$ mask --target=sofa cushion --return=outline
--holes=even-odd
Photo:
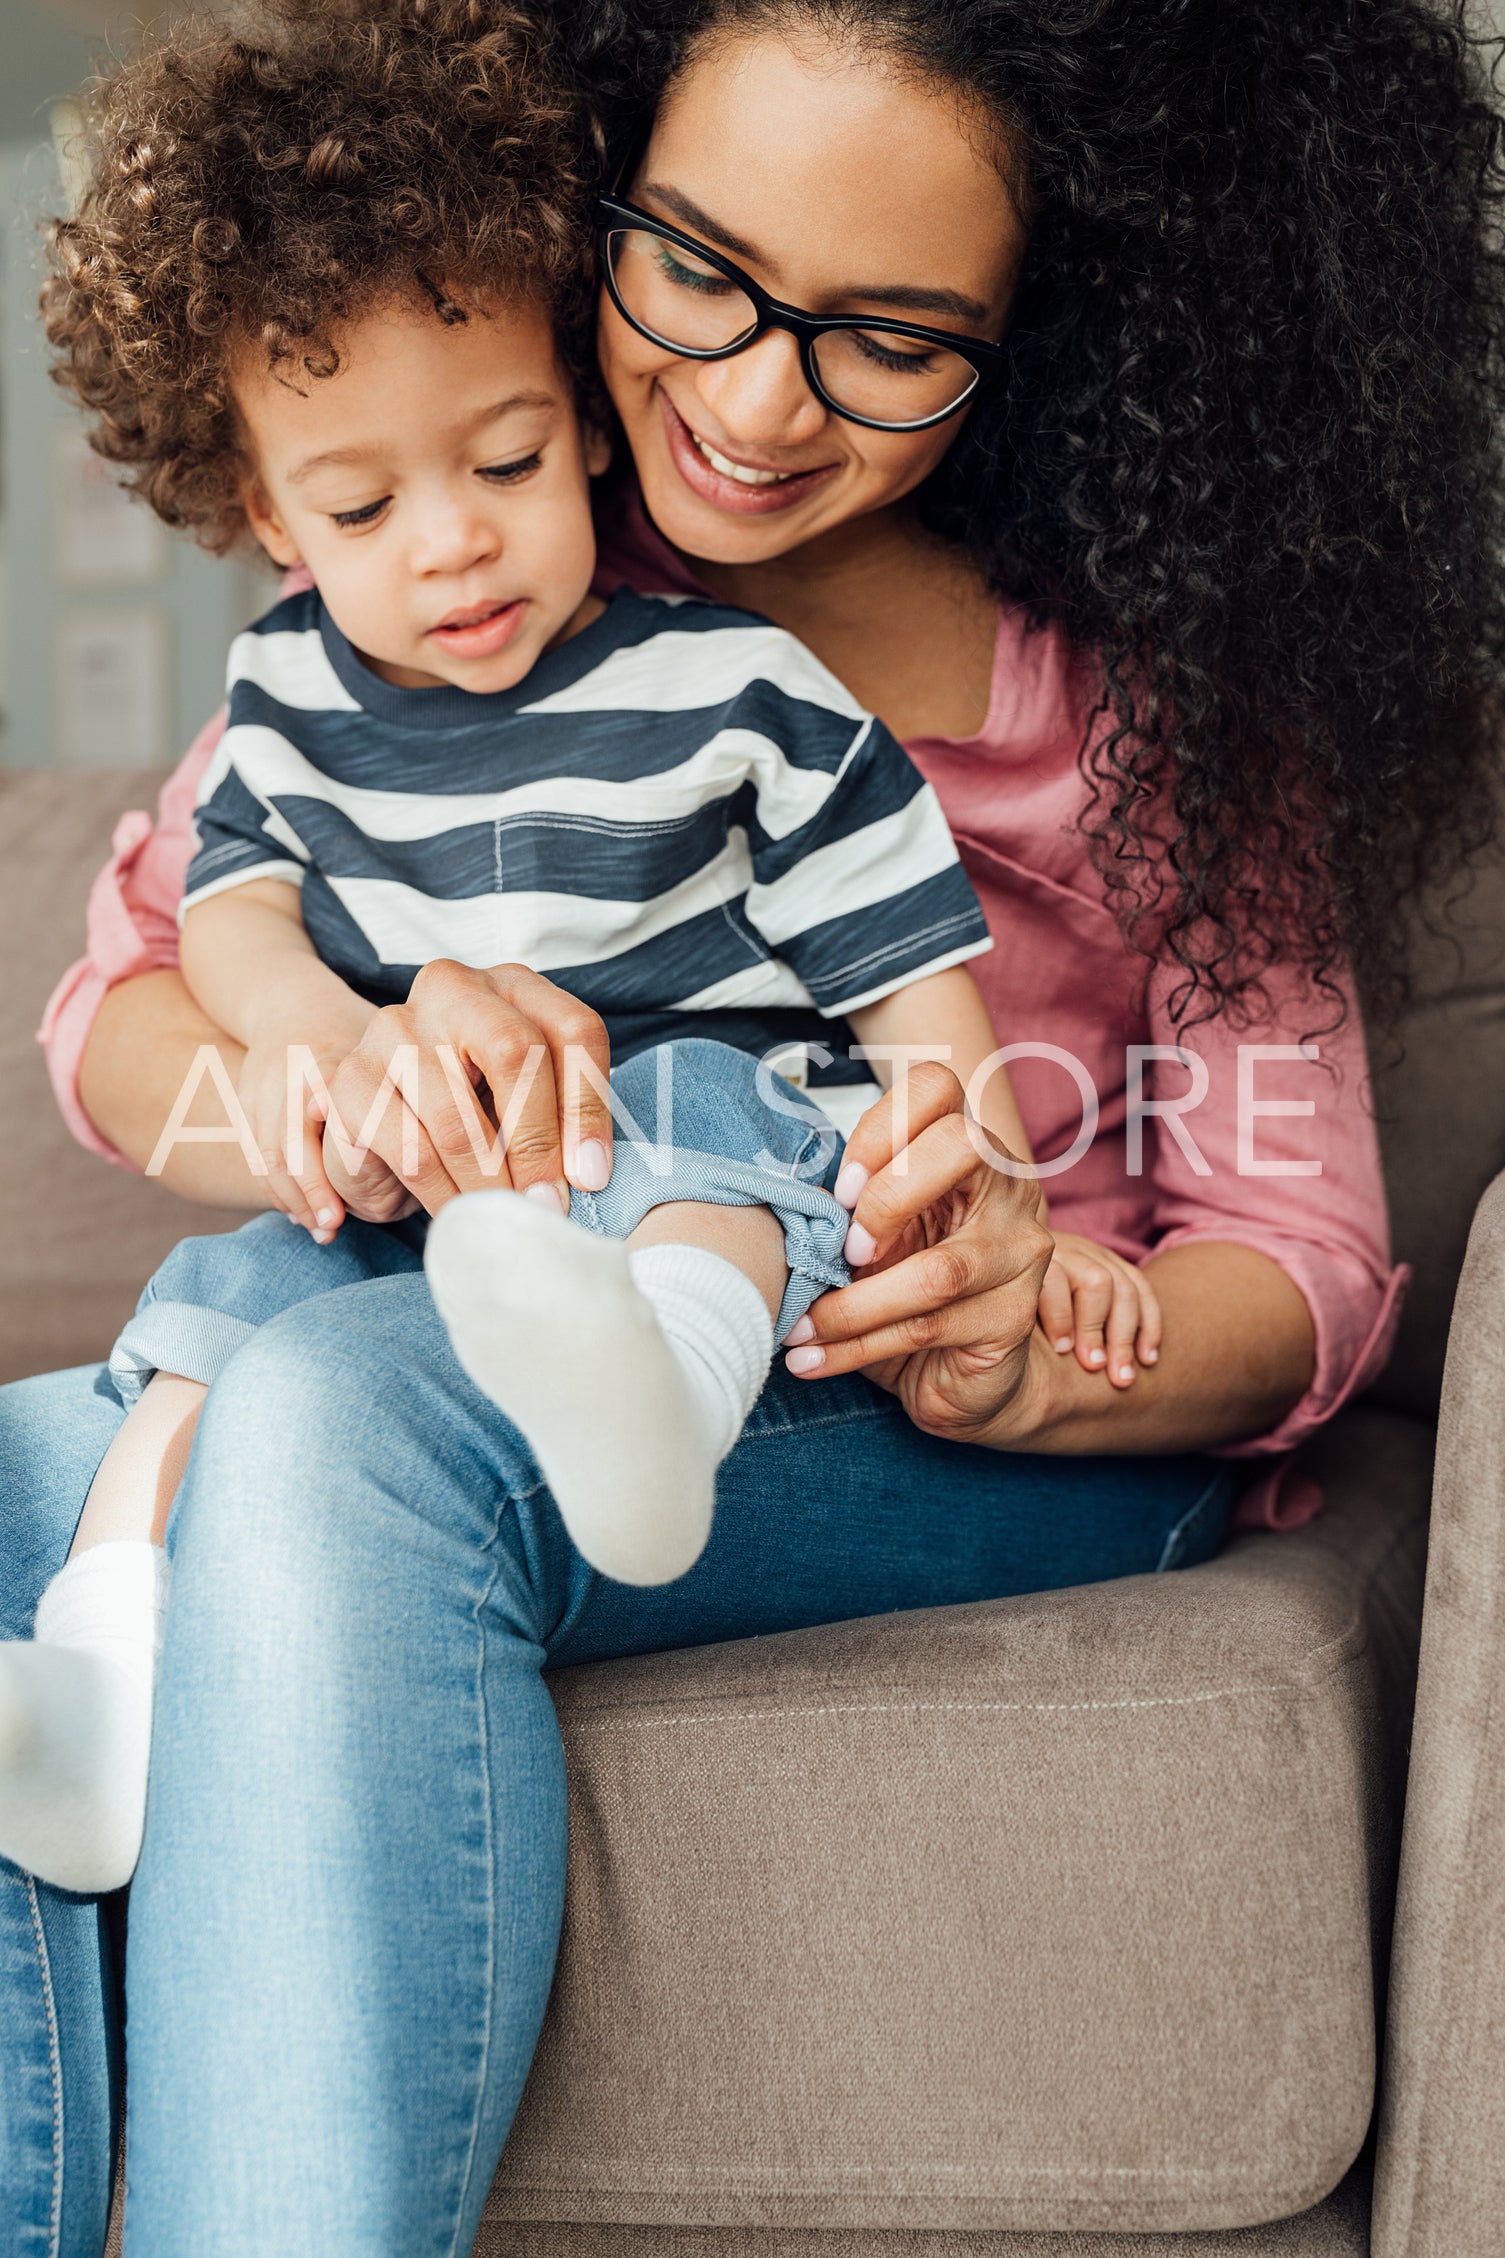
[[[105,1355],[150,1274],[178,1238],[241,1220],[189,1205],[154,1184],[91,1157],[74,1144],[55,1106],[35,1034],[47,997],[65,966],[82,953],[87,887],[108,854],[114,822],[128,808],[152,805],[162,778],[154,775],[0,772],[0,960],[7,974],[0,995],[0,1127],[7,1164],[0,1181],[0,1244],[4,1245],[7,1291],[0,1303],[0,1381]]]
[[[1242,1537],[1203,1569],[577,1668],[552,1679],[571,1769],[572,1835],[563,1954],[533,2074],[489,2206],[490,2220],[747,2226],[1171,2230],[1258,2222],[1311,2207],[1340,2181],[1370,2121],[1375,2059],[1372,1944],[1387,1924],[1420,1599],[1431,1434],[1398,1414],[1346,1413],[1311,1452],[1330,1508],[1299,1535]]]
[[[1216,2229],[1172,2236],[1102,2233],[1072,2235],[994,2230],[812,2230],[796,2228],[691,2228],[484,2224],[474,2246],[474,2258],[1370,2258],[1370,2174],[1361,2163],[1328,2199],[1296,2217],[1244,2229]]]

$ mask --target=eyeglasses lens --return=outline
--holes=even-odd
[[[735,283],[685,248],[645,230],[623,229],[611,231],[606,244],[613,282],[632,320],[668,346],[700,354],[732,350],[755,331],[758,316],[752,301]],[[876,328],[826,332],[815,344],[814,357],[821,384],[832,401],[854,414],[898,427],[926,421],[962,403],[979,380],[973,365],[961,355],[914,338]]]

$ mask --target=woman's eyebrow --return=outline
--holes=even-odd
[[[988,319],[989,308],[964,293],[942,287],[899,285],[852,286],[840,293],[841,297],[894,307],[895,311],[948,314],[980,325]],[[679,190],[661,183],[648,182],[640,192],[663,206],[689,231],[702,236],[715,247],[752,265],[772,266],[757,247],[712,218]]]

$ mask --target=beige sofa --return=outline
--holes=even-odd
[[[1422,1000],[1378,1083],[1398,1246],[1418,1275],[1391,1371],[1310,1453],[1328,1510],[1302,1534],[1243,1536],[1199,1570],[579,1669],[552,1680],[571,1756],[573,1830],[566,1937],[547,2028],[477,2249],[528,2258],[1276,2258],[1491,2258],[1505,2248],[1505,1181],[1478,1208],[1443,1387],[1443,1345],[1470,1217],[1505,1157],[1505,1002],[1493,934],[1505,932],[1505,883],[1492,876],[1455,924],[1464,939],[1422,949]],[[144,779],[9,776],[0,781],[5,987],[0,1053],[7,1132],[0,1368],[6,1376],[101,1354],[158,1254],[204,1215],[75,1151],[57,1121],[30,1033],[52,977],[78,946],[83,896],[117,813],[147,796]]]

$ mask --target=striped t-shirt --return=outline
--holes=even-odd
[[[305,928],[321,959],[372,1002],[402,1001],[422,964],[444,957],[478,968],[523,962],[602,1013],[619,1057],[683,1029],[679,1014],[702,1014],[695,1029],[757,1052],[820,1025],[990,947],[987,928],[937,800],[900,745],[798,641],[755,615],[710,604],[620,592],[595,622],[541,658],[521,684],[497,693],[392,687],[369,669],[311,590],[286,598],[232,646],[228,725],[201,787],[184,908],[253,878],[299,883]]]

